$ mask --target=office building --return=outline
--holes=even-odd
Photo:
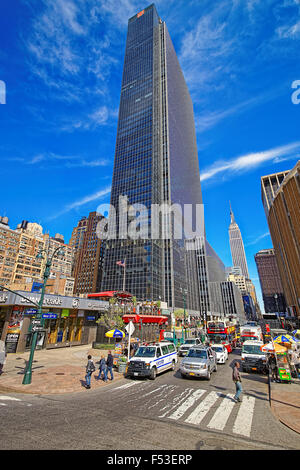
[[[183,204],[202,204],[198,157],[192,101],[170,37],[165,23],[160,18],[153,4],[129,19],[121,91],[111,196],[111,205],[116,209],[116,233],[120,233],[119,214],[120,216],[119,195],[128,196],[128,205],[143,204],[149,212],[143,222],[151,232],[154,222],[152,205],[177,204],[183,209]],[[176,240],[173,235],[161,236],[162,231],[178,223],[162,218],[159,223],[159,236],[146,238],[145,231],[140,238],[133,240],[128,237],[106,241],[102,290],[122,290],[125,270],[125,290],[131,292],[140,300],[162,299],[171,307],[184,307],[181,289],[186,287],[184,260],[184,238]],[[119,265],[117,261],[125,261],[126,268]]]
[[[265,313],[271,313],[286,312],[286,304],[279,272],[276,260],[274,248],[261,250],[254,256],[259,277],[263,300]]]
[[[261,177],[261,195],[264,208],[267,219],[268,217],[269,210],[273,202],[276,193],[278,189],[282,183],[285,177],[290,171],[284,171],[277,173],[268,175]]]
[[[74,292],[76,295],[100,292],[101,286],[103,267],[104,245],[103,240],[99,239],[97,232],[97,224],[103,219],[102,215],[95,212],[91,212],[86,220],[87,223],[83,232],[83,239],[77,252],[74,270],[73,271],[75,279]]]
[[[298,161],[294,168],[286,175],[275,193],[274,198],[270,206],[267,219],[275,253],[278,268],[289,315],[300,317],[300,216],[300,161]]]

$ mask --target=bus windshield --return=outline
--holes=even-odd
[[[243,334],[240,338],[240,341],[243,342],[249,340],[257,340],[255,341],[259,340],[258,336],[243,336]]]
[[[135,355],[136,356],[141,357],[145,357],[149,358],[151,357],[155,357],[156,348],[154,347],[139,347]]]
[[[210,334],[210,333],[208,334],[210,341],[217,343],[220,343],[227,340],[227,334],[223,333],[225,334],[219,333],[221,334]]]

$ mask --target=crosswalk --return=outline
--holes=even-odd
[[[134,381],[117,387],[112,390],[116,394],[120,400],[125,399],[127,403],[134,402],[136,407],[145,414],[150,413],[152,417],[156,414],[158,418],[170,420],[174,422],[196,426],[202,426],[212,430],[231,432],[234,434],[250,438],[251,434],[256,401],[254,397],[245,394],[241,403],[236,404],[233,399],[234,393],[222,393],[218,391],[211,391],[202,389],[188,388],[183,389],[176,385],[162,385],[158,386],[140,381]]]
[[[0,395],[0,406],[8,406],[10,402],[17,402],[20,404],[24,404],[27,406],[32,406],[32,404],[28,403],[24,403],[21,399],[10,396],[2,395]]]

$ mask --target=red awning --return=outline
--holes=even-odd
[[[132,294],[128,293],[129,292],[115,291],[103,291],[105,292],[92,293],[87,295],[88,298],[110,298],[117,297],[128,298],[132,298]]]
[[[129,321],[132,321],[133,323],[137,323],[141,321],[141,319],[143,323],[153,323],[162,324],[167,322],[168,321],[168,317],[167,316],[157,315],[150,315],[138,314],[140,315],[134,314],[126,314],[122,316],[124,323],[129,323]]]

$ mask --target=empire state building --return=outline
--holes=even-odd
[[[230,205],[230,212],[231,222],[229,228],[229,236],[230,246],[233,264],[234,267],[241,267],[242,275],[249,279],[249,275],[247,263],[244,246],[242,238],[241,232],[238,225],[235,220],[233,212]]]

